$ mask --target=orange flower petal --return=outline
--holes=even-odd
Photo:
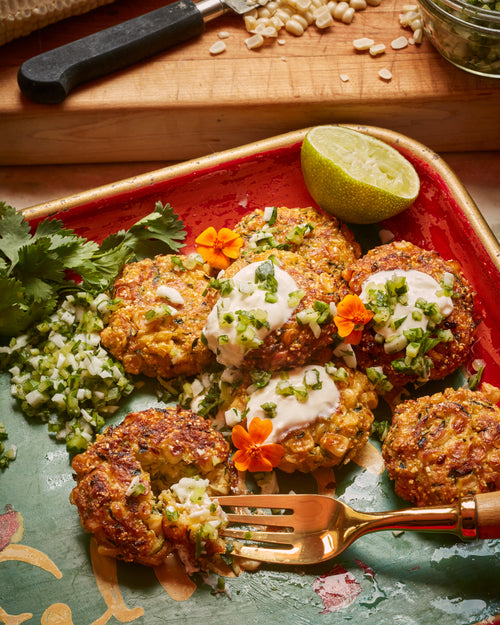
[[[258,417],[254,417],[250,422],[248,429],[248,433],[251,440],[253,444],[262,445],[267,439],[272,432],[273,426],[272,421],[268,419],[261,419]]]
[[[276,467],[279,463],[284,455],[285,451],[283,446],[279,444],[267,444],[262,447],[262,456],[266,461],[270,463],[272,467]]]
[[[202,256],[203,260],[207,263],[212,267],[219,269],[225,269],[229,266],[230,262],[229,258],[225,256],[221,250],[217,250],[209,247],[201,246],[197,246],[197,252]]]
[[[344,343],[347,344],[357,345],[360,343],[362,336],[362,330],[353,330],[349,335],[344,338]]]
[[[250,456],[250,460],[247,471],[252,472],[267,472],[272,471],[273,467],[270,461],[265,458],[262,454],[253,454]]]
[[[237,259],[244,241],[238,234],[227,228],[222,228],[218,233],[212,225],[201,233],[195,240],[197,247],[197,252],[202,256],[203,260],[213,267],[220,269],[226,269],[230,263],[230,259]]]
[[[349,336],[353,331],[355,327],[355,323],[349,319],[339,316],[334,316],[334,322],[337,327],[339,336],[342,338]]]
[[[243,239],[238,238],[233,241],[225,245],[223,249],[223,253],[228,257],[232,259],[238,258],[240,254],[240,250],[243,244]]]
[[[352,313],[352,312],[356,310],[357,299],[359,299],[359,297],[353,294],[348,294],[337,304],[337,311],[339,315],[350,318]]]
[[[370,321],[374,313],[371,311],[367,310],[359,296],[355,294],[347,294],[337,306],[337,314],[351,320],[360,325],[364,325]]]
[[[234,426],[232,432],[232,441],[237,449],[233,456],[233,460],[234,464],[239,471],[246,471],[255,472],[259,471],[268,472],[278,465],[284,454],[284,448],[278,444],[263,444],[273,430],[273,423],[268,419],[261,419],[256,417],[249,423],[248,432],[240,425]]]
[[[337,314],[334,318],[334,322],[337,327],[339,336],[344,339],[345,343],[358,344],[361,339],[361,332],[363,328],[373,317],[374,313],[366,308],[357,294],[347,294],[339,303],[337,307]]]
[[[195,240],[195,244],[211,247],[216,243],[217,239],[217,233],[214,227],[210,226],[203,231]]]
[[[240,425],[235,425],[232,429],[231,436],[234,446],[238,449],[244,450],[251,446],[252,441],[248,432]]]
[[[240,238],[238,234],[228,228],[223,227],[218,232],[217,236],[220,242],[224,245],[228,244]]]
[[[237,450],[233,456],[233,462],[237,470],[242,472],[248,470],[251,462],[251,457],[249,453],[245,450]]]

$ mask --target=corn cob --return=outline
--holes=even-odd
[[[0,46],[12,40],[29,34],[39,29],[68,17],[85,13],[102,5],[109,4],[115,0],[0,0]]]

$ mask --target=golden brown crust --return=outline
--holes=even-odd
[[[491,394],[487,391],[472,391],[462,388],[455,390],[449,388],[442,393],[406,401],[396,408],[392,425],[382,447],[382,452],[389,475],[395,482],[395,491],[399,496],[420,506],[445,504],[450,503],[461,497],[500,489],[500,408],[490,401]]]
[[[188,375],[199,373],[213,358],[209,349],[199,341],[201,332],[210,310],[203,295],[209,278],[201,265],[191,269],[179,270],[172,260],[186,260],[183,256],[165,255],[126,265],[121,275],[114,284],[113,297],[121,299],[122,305],[111,315],[108,325],[101,334],[102,343],[115,357],[122,361],[126,372],[134,374],[141,373],[151,377],[170,378],[181,374]],[[173,287],[182,297],[184,301],[181,305],[173,303],[157,293],[160,286]],[[166,304],[172,309],[172,314],[160,314]]]
[[[319,273],[339,274],[360,256],[360,247],[350,230],[333,216],[311,207],[303,208],[296,208],[278,207],[277,212],[277,219],[272,227],[274,242],[282,246],[286,245],[288,251],[299,253],[313,270]],[[245,217],[233,228],[245,241],[242,251],[242,255],[249,256],[259,251],[252,249],[250,242],[251,237],[262,230],[266,224],[263,210],[257,209]],[[297,226],[303,226],[310,223],[314,228],[300,243],[292,243],[285,237]]]
[[[296,319],[297,313],[314,305],[316,300],[329,304],[331,302],[337,304],[346,288],[343,279],[325,273],[319,274],[311,270],[306,261],[298,254],[286,251],[272,250],[260,254],[242,258],[234,262],[226,271],[224,277],[231,278],[247,264],[262,261],[274,256],[282,269],[294,279],[299,289],[303,289],[306,294],[290,318],[279,328],[267,335],[262,345],[247,352],[241,365],[241,369],[254,368],[269,370],[292,368],[309,363],[324,363],[332,358],[332,338],[336,333],[336,327],[332,318],[321,327],[320,337],[315,337],[309,326],[300,324]],[[206,298],[211,309],[220,295],[212,288]]]
[[[151,566],[160,564],[173,547],[165,537],[162,525],[162,507],[159,494],[186,476],[198,475],[210,481],[209,495],[227,494],[235,477],[234,470],[229,460],[229,446],[221,434],[212,429],[209,423],[192,412],[179,408],[151,409],[129,414],[119,426],[108,428],[85,452],[76,456],[72,463],[77,483],[71,494],[71,502],[77,506],[83,528],[94,535],[97,542],[107,553],[124,560]],[[144,492],[137,494],[127,493],[137,475]]]
[[[453,289],[453,311],[438,327],[445,329],[450,329],[454,338],[449,342],[439,344],[426,353],[433,363],[429,376],[430,380],[442,379],[457,369],[467,359],[475,338],[477,324],[474,318],[474,291],[462,273],[457,262],[444,260],[434,251],[424,250],[408,242],[402,241],[379,246],[371,250],[358,261],[349,267],[343,274],[353,292],[357,294],[361,293],[363,283],[376,272],[398,269],[407,271],[413,269],[430,275],[439,283],[446,272],[452,273],[455,279]],[[375,342],[375,332],[368,327],[363,334],[360,345],[355,348],[359,367],[382,366],[386,375],[395,386],[399,386],[418,381],[418,374],[396,372],[390,363],[404,357],[404,351],[386,355],[382,344]]]

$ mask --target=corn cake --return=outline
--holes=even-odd
[[[463,388],[456,390],[449,388],[440,393],[405,401],[396,408],[392,425],[383,443],[382,452],[389,475],[394,482],[396,493],[402,498],[419,506],[449,504],[461,497],[479,493],[500,490],[500,409],[495,403],[500,399],[500,391],[484,384],[479,392]]]

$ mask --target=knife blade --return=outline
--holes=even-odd
[[[250,0],[201,0],[195,3],[191,0],[179,0],[173,3],[33,57],[24,62],[19,69],[17,79],[20,90],[26,97],[34,102],[44,104],[60,104],[75,86],[129,66],[164,50],[202,34],[205,29],[205,23],[229,11],[233,11],[241,15],[258,6],[258,2]]]

